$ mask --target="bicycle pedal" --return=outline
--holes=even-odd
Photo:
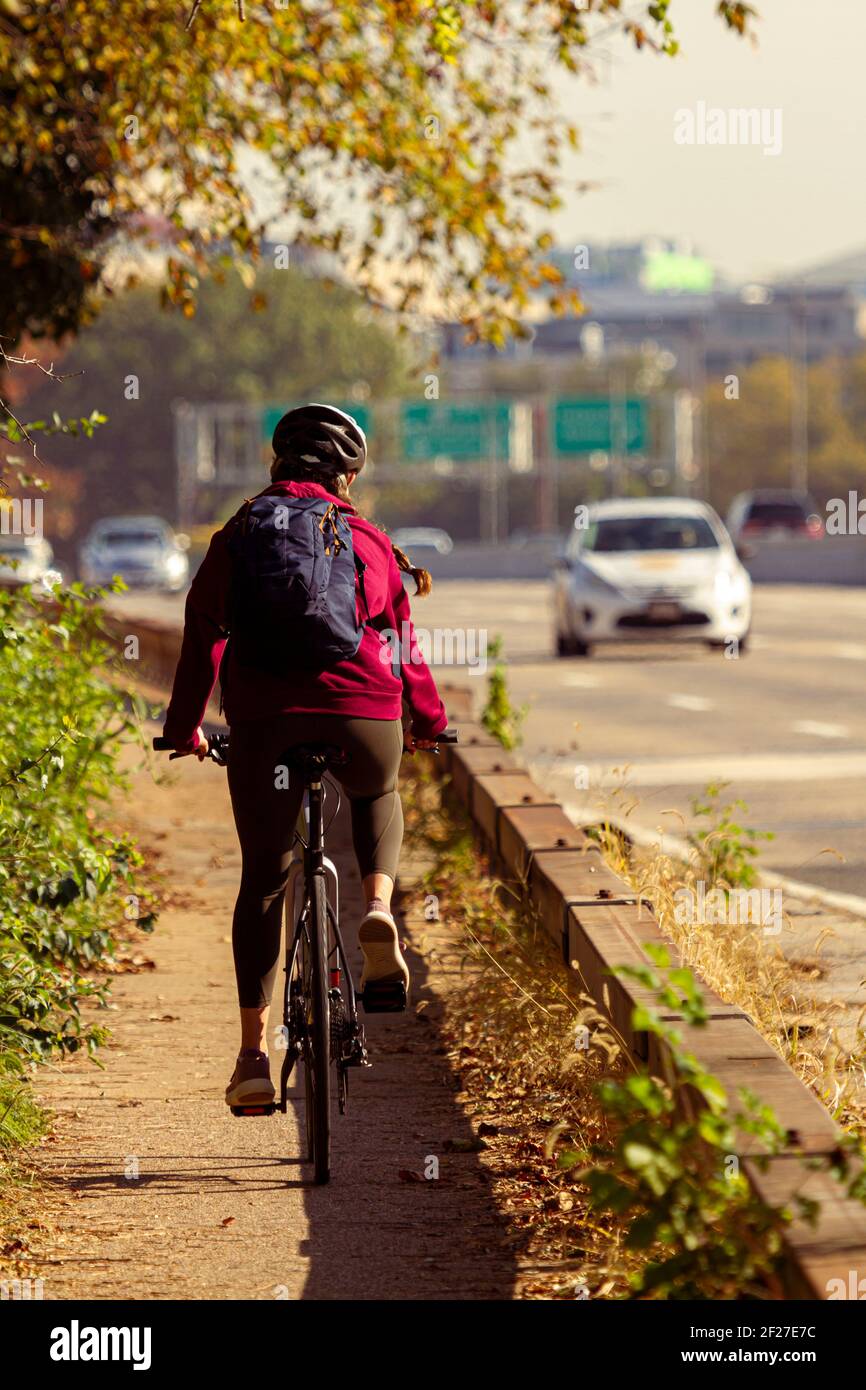
[[[398,1012],[405,1011],[407,1004],[407,994],[404,982],[400,981],[369,981],[359,997],[366,1013]]]
[[[272,1115],[276,1111],[277,1107],[276,1102],[265,1105],[233,1106],[230,1107],[232,1115],[239,1117]]]

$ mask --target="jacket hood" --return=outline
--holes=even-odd
[[[303,497],[322,498],[331,501],[341,510],[354,515],[356,510],[352,503],[343,499],[328,491],[323,485],[310,481],[280,480],[269,483],[257,496],[280,494],[295,497]]]

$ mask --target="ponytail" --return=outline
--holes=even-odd
[[[421,597],[428,596],[432,588],[432,579],[428,570],[412,565],[408,556],[397,546],[392,543],[392,552],[400,570],[412,575],[416,585],[416,596]]]

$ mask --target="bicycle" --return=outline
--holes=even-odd
[[[330,1178],[331,1063],[336,1070],[338,1112],[345,1115],[348,1102],[348,1072],[353,1066],[369,1067],[364,1030],[356,1012],[359,1001],[367,1014],[403,1011],[408,1003],[403,982],[368,982],[362,994],[356,993],[339,926],[339,879],[335,865],[325,854],[324,833],[325,779],[336,789],[337,805],[328,827],[340,809],[340,789],[328,776],[330,770],[345,763],[346,755],[341,748],[322,743],[302,743],[287,749],[280,761],[303,777],[305,802],[295,833],[285,897],[286,946],[282,1025],[278,1037],[284,1056],[281,1069],[279,1099],[268,1105],[231,1107],[233,1115],[241,1117],[288,1113],[288,1084],[297,1062],[303,1061],[307,1161],[313,1164],[316,1184],[325,1184]],[[220,766],[227,766],[229,734],[209,735],[207,757]],[[457,743],[457,731],[448,728],[437,736],[437,743]],[[162,737],[153,738],[153,749],[166,752],[172,745]],[[296,913],[297,888],[302,887],[300,910]],[[332,903],[327,893],[327,881],[332,884]]]

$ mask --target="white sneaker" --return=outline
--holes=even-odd
[[[390,912],[383,908],[370,907],[364,917],[359,929],[359,941],[364,959],[360,985],[362,992],[367,982],[388,983],[403,981],[408,996],[410,977],[408,968],[401,951],[396,923]]]
[[[271,1081],[269,1061],[267,1055],[255,1049],[247,1049],[238,1056],[233,1074],[225,1093],[226,1103],[230,1106],[268,1106],[273,1104],[275,1099],[275,1089]]]

